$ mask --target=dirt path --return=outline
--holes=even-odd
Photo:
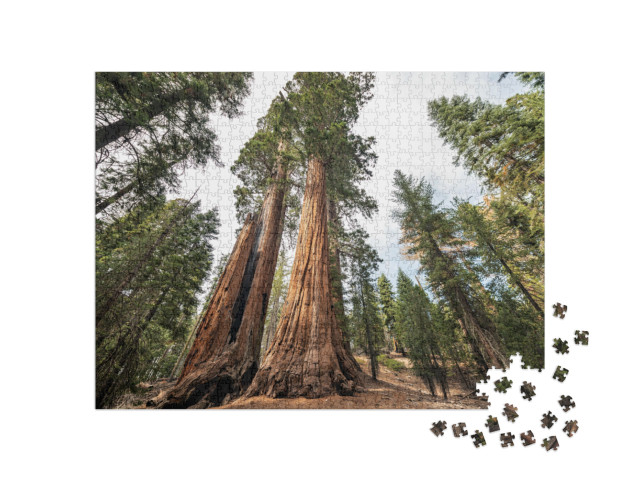
[[[340,396],[336,395],[317,399],[296,398],[292,399],[275,399],[263,396],[247,398],[242,397],[227,405],[217,409],[483,409],[488,407],[488,403],[475,397],[469,397],[470,390],[453,380],[450,381],[450,397],[445,401],[441,396],[432,396],[420,378],[412,373],[409,359],[393,353],[388,356],[404,364],[405,368],[395,371],[380,364],[377,382],[370,375],[369,361],[362,357],[355,356],[365,374],[365,381],[362,391],[352,396]],[[173,385],[172,381],[161,380],[152,385],[144,384],[140,386],[144,391],[137,395],[129,394],[122,398],[117,408],[143,408],[147,400]]]
[[[336,395],[318,399],[297,398],[293,399],[274,399],[263,396],[248,398],[240,398],[221,409],[245,409],[249,408],[260,409],[412,409],[480,409],[488,407],[488,403],[476,398],[465,397],[470,391],[454,382],[451,388],[451,394],[449,399],[445,401],[442,397],[434,397],[429,393],[428,389],[420,379],[411,372],[409,359],[392,353],[389,357],[403,363],[406,367],[398,371],[394,371],[380,364],[378,380],[374,381],[370,374],[369,362],[364,358],[356,356],[357,360],[366,374],[363,392],[359,392],[354,396],[340,396]]]

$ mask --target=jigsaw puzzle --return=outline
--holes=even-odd
[[[550,436],[549,438],[545,438],[542,443],[541,446],[545,447],[546,451],[552,450],[556,451],[559,446],[559,442],[558,442],[556,437],[554,436]]]
[[[554,311],[553,315],[555,316],[553,317],[558,317],[563,320],[567,311],[567,306],[562,304],[558,302],[559,303],[557,303],[553,305]]]
[[[472,439],[473,437],[473,443],[476,448],[486,445],[486,442],[483,433],[476,429],[475,434],[470,435]]]
[[[589,332],[587,331],[580,331],[576,330],[575,332],[575,336],[574,340],[576,345],[577,344],[588,345],[589,337],[588,339]]]
[[[572,437],[578,430],[578,425],[577,421],[574,420],[570,420],[565,422],[565,426],[563,430],[567,435],[568,437]]]
[[[553,375],[553,379],[555,379],[559,381],[560,382],[564,382],[569,372],[569,370],[561,367],[562,366],[557,366],[557,367]]]
[[[558,401],[560,405],[561,406],[562,406],[564,411],[566,412],[570,410],[571,408],[575,408],[575,402],[573,401],[571,396],[568,396],[562,395],[560,400]]]
[[[494,390],[498,392],[505,393],[506,393],[509,388],[511,387],[512,383],[513,382],[505,377],[504,376],[501,380],[497,381],[495,381],[495,385],[496,387]]]
[[[534,396],[536,395],[535,390],[537,388],[530,383],[525,381],[522,385],[520,389],[520,390],[523,395],[523,399],[525,399],[529,401],[531,401]]]
[[[508,421],[515,422],[515,419],[519,416],[517,412],[518,408],[513,406],[514,405],[507,404],[506,403],[503,411],[503,415],[507,417]]]
[[[452,426],[452,430],[455,437],[467,436],[469,432],[465,429],[467,424],[463,423],[458,423],[460,424],[455,424]]]
[[[547,427],[545,428],[551,429],[551,428],[558,419],[555,415],[553,415],[551,411],[548,411],[548,413],[544,414],[541,421],[542,421],[542,428]]]
[[[534,435],[530,429],[527,433],[522,433],[520,434],[520,438],[524,447],[531,445],[535,443]]]
[[[557,337],[554,341],[553,347],[555,348],[556,352],[556,353],[563,354],[567,354],[569,351],[568,342],[558,338]]]
[[[442,421],[438,421],[437,423],[432,423],[433,427],[430,429],[436,436],[441,436],[444,434],[444,430],[447,428],[446,422]]]
[[[463,409],[487,409],[489,396],[469,393],[489,365],[506,373],[516,352],[534,370],[544,365],[544,107],[544,73],[310,72],[100,72],[95,74],[95,123],[96,301],[95,305],[96,407],[167,409],[206,408],[448,408],[451,399]],[[496,145],[479,153],[466,149],[489,136]],[[505,377],[495,383],[496,392],[507,394],[513,382]],[[500,132],[484,121],[492,117]],[[308,368],[307,359],[321,359]]]
[[[489,428],[489,432],[494,432],[499,430],[500,429],[498,421],[496,417],[490,416],[489,417],[485,426]]]
[[[514,437],[511,432],[507,432],[509,433],[502,433],[500,436],[501,446],[503,447],[514,446],[514,440],[513,442]]]

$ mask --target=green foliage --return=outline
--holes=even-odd
[[[212,247],[209,242],[217,235],[219,223],[217,211],[199,212],[199,204],[179,199],[164,203],[155,208],[140,207],[123,217],[102,226],[96,238],[96,376],[97,406],[109,407],[119,394],[146,379],[152,369],[155,377],[169,374],[172,357],[185,340],[194,322],[198,294],[211,266]]]
[[[446,331],[453,331],[454,327],[441,316],[420,286],[414,285],[401,269],[398,274],[397,289],[397,297],[395,305],[395,316],[397,320],[400,339],[408,351],[408,355],[412,362],[414,372],[426,382],[434,396],[437,392],[435,388],[439,385],[445,398],[448,392],[446,361],[443,338],[452,336]]]
[[[372,376],[377,378],[377,358],[380,350],[384,345],[384,328],[378,293],[377,294],[372,275],[377,271],[378,265],[381,261],[376,252],[367,242],[368,235],[361,229],[351,234],[351,241],[345,254],[346,269],[349,279],[349,287],[351,311],[350,313],[348,334],[356,346],[363,349],[367,354],[371,362]]]
[[[380,354],[377,358],[377,361],[389,369],[396,372],[401,371],[405,369],[405,365],[401,362],[391,358],[384,354]]]
[[[249,92],[250,73],[147,73],[107,72],[96,74],[96,214],[115,204],[127,210],[143,202],[154,202],[168,190],[175,190],[179,185],[179,169],[206,165],[208,161],[219,162],[219,148],[216,143],[217,137],[210,125],[210,114],[218,110],[228,117],[239,115],[242,102]]]

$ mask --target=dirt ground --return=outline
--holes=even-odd
[[[388,356],[403,363],[406,367],[396,372],[380,364],[377,382],[370,375],[369,362],[363,357],[355,356],[365,374],[365,382],[362,392],[358,392],[353,396],[341,396],[337,395],[316,399],[297,398],[291,399],[275,399],[264,396],[247,398],[242,397],[223,407],[213,409],[484,409],[488,407],[488,402],[471,395],[472,390],[453,380],[450,381],[450,395],[446,401],[440,396],[432,396],[421,379],[412,373],[409,359],[393,353]],[[141,385],[144,391],[137,395],[130,394],[122,398],[117,408],[143,408],[147,400],[152,398],[159,392],[172,386],[174,382],[163,380],[152,384]]]

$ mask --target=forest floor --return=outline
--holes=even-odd
[[[378,381],[371,378],[369,360],[361,356],[354,356],[365,373],[363,391],[351,396],[341,396],[337,395],[316,399],[299,398],[287,399],[277,399],[261,396],[246,398],[242,397],[221,408],[224,409],[482,409],[488,407],[488,403],[476,397],[468,396],[474,390],[465,388],[463,383],[450,379],[450,397],[446,400],[439,396],[432,396],[424,382],[412,372],[410,360],[396,353],[389,353],[388,357],[404,364],[404,368],[393,370],[379,363]]]
[[[218,409],[483,409],[489,407],[487,402],[470,394],[474,391],[468,388],[462,382],[450,379],[450,395],[446,401],[440,396],[432,396],[424,382],[412,372],[410,360],[396,353],[389,353],[388,357],[405,365],[393,370],[379,363],[378,381],[370,376],[369,362],[365,357],[355,356],[365,374],[363,390],[352,396],[343,396],[335,395],[317,399],[298,398],[288,399],[277,399],[261,396],[248,398],[242,397]],[[116,408],[142,408],[147,400],[156,396],[161,391],[173,386],[173,381],[161,380],[152,384],[141,384],[142,392],[136,395],[128,394],[121,399]]]

